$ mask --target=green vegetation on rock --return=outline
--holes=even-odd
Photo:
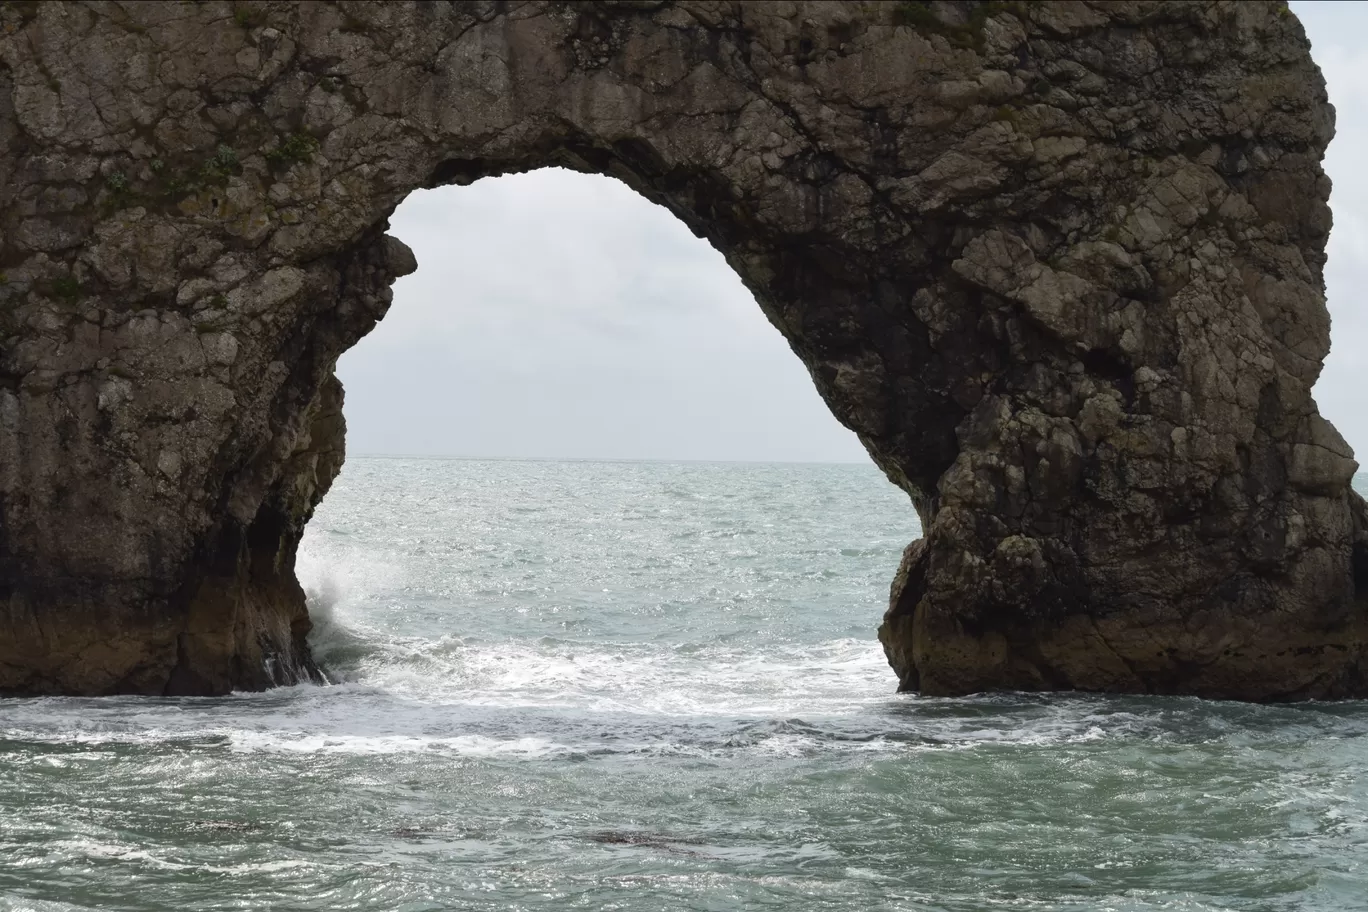
[[[69,303],[78,300],[83,296],[84,290],[82,284],[70,273],[51,280],[48,290],[53,297]]]
[[[236,25],[245,29],[249,29],[263,24],[265,20],[265,14],[264,10],[240,6],[234,10],[233,20]]]
[[[988,20],[1002,13],[1024,14],[1024,3],[996,0],[975,4],[963,25],[944,21],[933,8],[930,0],[903,0],[894,5],[893,20],[895,25],[909,27],[922,34],[940,35],[946,38],[953,47],[982,51],[984,44],[984,26]]]
[[[310,161],[319,148],[318,140],[304,133],[295,133],[282,142],[280,146],[275,149],[265,153],[266,160],[273,165],[287,167],[294,164]]]

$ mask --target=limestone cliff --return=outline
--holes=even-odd
[[[614,176],[665,206],[720,249],[809,370],[823,398],[921,512],[927,535],[908,549],[880,635],[904,687],[942,694],[1001,688],[1145,691],[1265,699],[1366,694],[1368,520],[1348,482],[1357,464],[1309,395],[1330,342],[1322,285],[1329,185],[1319,166],[1334,120],[1301,27],[1282,4],[1246,2],[603,2],[0,3],[0,692],[219,693],[311,677],[305,604],[292,570],[299,534],[343,459],[336,359],[386,312],[392,279],[416,268],[405,246],[384,234],[387,216],[411,190],[555,164]]]

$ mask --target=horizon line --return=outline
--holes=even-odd
[[[526,456],[358,452],[347,453],[345,458],[400,459],[423,459],[465,461],[529,461],[554,462],[646,463],[747,464],[760,465],[866,465],[877,468],[871,459],[861,460],[817,460],[783,459],[649,457],[575,456]]]
[[[603,463],[636,463],[722,465],[786,465],[867,466],[878,469],[872,458],[865,460],[803,460],[781,459],[640,457],[576,456],[515,456],[359,452],[344,454],[344,466],[347,459],[406,459],[464,461],[554,462]],[[1352,478],[1368,477],[1368,466],[1356,472]]]

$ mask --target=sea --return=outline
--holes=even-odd
[[[1086,910],[1090,912],[1364,912],[1368,899],[1368,702],[1261,705],[1182,698],[1006,694],[950,699],[900,695],[874,635],[902,549],[920,533],[913,506],[873,466],[351,458],[307,530],[298,565],[316,623],[312,645],[332,682],[217,698],[49,698],[0,701],[0,910],[77,910],[621,910],[625,912]]]

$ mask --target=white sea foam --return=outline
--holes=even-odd
[[[298,859],[282,859],[246,862],[225,865],[207,864],[176,860],[164,856],[170,853],[156,852],[125,844],[101,842],[93,839],[82,838],[56,841],[52,846],[53,850],[71,857],[114,862],[170,871],[193,871],[198,873],[233,876],[249,876],[303,870],[313,867],[314,863]]]
[[[0,912],[84,912],[97,908],[92,906],[77,905],[72,903],[42,899],[29,899],[0,896]]]
[[[432,643],[413,639],[370,642],[349,683],[325,687],[303,686],[221,700],[146,701],[135,698],[84,700],[53,698],[11,702],[0,726],[2,737],[78,745],[93,755],[107,744],[224,744],[234,751],[369,755],[432,752],[471,758],[545,760],[597,755],[722,756],[741,751],[769,757],[798,757],[820,752],[880,754],[1004,744],[1044,746],[1133,737],[1148,724],[1143,717],[1121,713],[1096,714],[1083,705],[1028,705],[1024,712],[1001,698],[942,702],[888,694],[876,646],[855,639],[777,648],[769,655],[720,646],[689,650],[633,644],[591,646],[559,642],[484,644],[444,638]],[[80,754],[59,759],[64,763],[82,763]]]

